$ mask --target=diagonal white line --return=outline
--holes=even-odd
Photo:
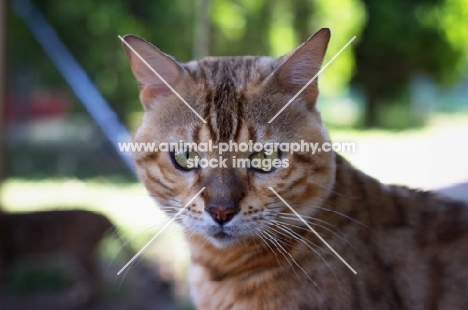
[[[328,65],[332,63],[339,54],[357,37],[355,36],[349,40],[347,44],[340,49],[335,56],[326,63],[310,81],[306,84],[302,88],[294,97],[289,100],[286,104],[273,118],[268,121],[268,123],[270,123],[281,113],[290,105],[292,101],[298,97],[304,90],[306,88],[326,69]]]
[[[169,226],[185,209],[194,199],[198,197],[198,195],[207,187],[203,187],[198,193],[196,193],[194,197],[189,200],[185,206],[174,215],[161,229],[155,236],[153,236],[151,240],[147,242],[145,246],[136,254],[132,257],[133,258],[128,261],[128,263],[116,274],[119,275],[144,251],[145,251],[148,246]]]
[[[271,187],[267,187],[288,207],[308,228],[331,250],[354,274],[358,274],[357,273],[340,255],[322,238],[299,214]]]
[[[135,55],[139,57],[142,62],[146,64],[151,71],[169,88],[180,100],[182,100],[185,105],[194,113],[195,113],[198,118],[202,120],[205,124],[207,123],[187,102],[170,84],[166,82],[164,78],[157,73],[145,60],[145,59],[140,56],[123,38],[119,35],[119,39],[128,47],[135,53]]]

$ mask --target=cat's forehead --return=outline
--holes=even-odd
[[[232,83],[236,86],[242,87],[257,82],[263,81],[277,66],[277,60],[269,57],[261,56],[235,56],[231,57],[207,57],[196,61],[192,61],[183,65],[192,77],[198,82],[212,85],[221,84]]]
[[[269,126],[268,121],[274,115],[272,111],[279,111],[289,99],[288,95],[263,83],[278,67],[279,60],[263,56],[239,56],[237,57],[207,57],[197,61],[180,64],[191,77],[179,89],[182,95],[186,97],[191,105],[207,123],[209,135],[206,139],[217,141],[236,140],[241,137],[248,139],[256,139],[257,136],[267,138],[262,132],[263,127],[268,127],[271,132],[275,132],[275,138],[294,136],[297,131],[295,127],[290,125],[293,119],[295,124],[301,124],[305,119],[302,109],[296,109],[292,107],[279,118],[274,126]],[[166,135],[176,132],[180,127],[196,129],[200,121],[193,113],[182,105],[176,104],[177,100],[175,96],[161,105],[156,114],[151,113],[152,124],[161,128]]]

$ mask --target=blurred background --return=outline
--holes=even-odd
[[[79,208],[103,213],[117,225],[124,241],[131,239],[130,246],[137,250],[147,242],[167,220],[135,178],[127,158],[116,152],[115,143],[127,140],[137,127],[142,115],[137,84],[131,72],[118,36],[130,33],[143,37],[182,62],[208,55],[266,55],[277,57],[288,53],[321,27],[331,28],[332,36],[325,61],[331,59],[354,35],[358,38],[321,74],[319,107],[334,141],[355,142],[356,152],[343,154],[365,172],[386,182],[439,191],[456,198],[468,200],[468,0],[294,0],[290,1],[270,0],[132,0],[71,0],[0,0],[0,207],[5,212],[25,212]],[[129,269],[127,276],[115,277],[115,273],[128,259],[113,241],[106,241],[99,251],[101,263],[107,267],[106,288],[100,291],[98,300],[83,309],[131,309],[130,305],[142,309],[191,309],[184,280],[188,261],[188,251],[178,227],[174,224],[143,254],[144,260]],[[51,303],[61,291],[45,280],[31,286],[31,278],[23,277],[20,269],[0,295],[0,309],[19,309],[23,295],[32,296],[51,295],[44,304]],[[146,293],[140,286],[156,287]],[[43,285],[50,285],[46,295]],[[124,296],[116,303],[115,296]],[[135,306],[137,298],[142,305]]]

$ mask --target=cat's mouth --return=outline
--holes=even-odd
[[[224,240],[232,238],[233,237],[224,231],[220,231],[218,232],[217,232],[213,234],[212,235],[213,238],[220,240]]]
[[[211,227],[211,228],[208,233],[208,235],[211,239],[217,243],[219,243],[224,244],[229,243],[235,239],[237,238],[229,228],[219,227]]]
[[[214,232],[210,234],[209,233],[209,238],[211,242],[211,243],[217,247],[224,247],[233,245],[237,237],[234,235],[221,230],[221,231]]]

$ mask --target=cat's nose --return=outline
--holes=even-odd
[[[213,219],[214,221],[220,225],[222,225],[230,221],[235,215],[239,210],[240,209],[230,208],[226,208],[218,205],[216,206],[206,206],[205,209],[208,213]]]

